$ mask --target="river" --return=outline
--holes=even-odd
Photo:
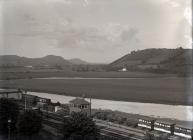
[[[193,108],[192,106],[174,105],[157,104],[151,103],[146,103],[130,102],[120,101],[108,100],[96,99],[92,99],[92,108],[99,109],[106,109],[115,110],[127,113],[138,114],[148,116],[164,118],[168,118],[181,120],[188,121],[193,121]],[[76,97],[61,95],[46,93],[31,92],[27,92],[27,94],[35,95],[40,97],[49,98],[54,102],[67,103],[71,100],[75,98]],[[88,100],[89,102],[89,99],[85,99]]]

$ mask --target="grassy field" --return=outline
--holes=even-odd
[[[11,71],[1,71],[0,69],[0,79],[6,80],[9,79],[23,79],[27,78],[28,79],[32,78],[49,77],[108,77],[115,78],[120,77],[118,78],[124,77],[122,78],[133,77],[163,77],[174,76],[174,74],[157,74],[141,72],[82,72],[64,71],[49,70],[33,71],[15,71],[17,72]]]
[[[158,103],[171,104],[192,105],[192,98],[193,100],[192,90],[190,84],[190,78],[138,78],[134,79],[28,79],[12,80],[0,81],[0,86],[10,88],[22,88],[27,89],[33,91],[39,91],[57,94],[60,94],[74,96],[81,96],[85,94],[89,97],[102,99],[117,100],[125,101],[140,102]]]

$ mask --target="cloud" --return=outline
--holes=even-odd
[[[10,38],[19,37],[24,39],[27,38],[35,38],[38,40],[43,40],[47,41],[49,45],[53,45],[53,47],[64,49],[65,48],[78,48],[94,50],[104,50],[107,48],[116,48],[123,47],[129,45],[132,41],[139,40],[137,36],[139,30],[130,26],[117,23],[105,23],[101,25],[94,25],[90,26],[82,25],[77,25],[74,20],[73,21],[70,17],[53,15],[47,16],[43,16],[44,12],[40,10],[39,14],[31,13],[30,10],[23,14],[21,9],[20,13],[18,12],[15,16],[16,20],[13,22],[9,21],[6,25],[13,28],[6,28],[6,33],[4,34]]]
[[[60,51],[71,57],[70,51],[81,51],[80,56],[86,57],[89,59],[95,55],[97,61],[106,59],[107,53],[110,54],[108,59],[113,59],[132,50],[153,47],[176,47],[176,44],[184,44],[184,34],[187,24],[180,22],[187,17],[190,21],[190,10],[183,11],[188,4],[183,0],[148,0],[144,1],[138,0],[122,0],[121,2],[117,0],[38,0],[40,1],[31,0],[0,0],[0,3],[2,1],[3,19],[2,25],[3,31],[0,35],[4,37],[0,39],[4,41],[3,47],[12,52],[14,47],[16,52],[21,48],[21,55],[27,54],[22,49],[26,48],[27,52],[31,52],[28,50],[33,50],[34,46],[44,53],[57,51],[58,55]],[[97,51],[101,53],[94,53]]]
[[[188,22],[192,27],[192,12],[191,7],[186,7],[184,11],[184,17]]]
[[[191,7],[191,0],[184,0],[186,1],[182,0],[163,0],[165,4],[169,4],[172,8],[183,8],[187,6]]]
[[[131,40],[136,37],[136,36],[138,32],[138,30],[134,28],[131,28],[122,32],[121,37],[123,41],[127,41]]]
[[[84,1],[83,5],[86,6],[90,5],[89,4],[88,0],[84,0]]]
[[[106,25],[106,30],[103,30],[105,26],[101,27],[75,27],[71,26],[66,27],[67,29],[55,34],[50,34],[48,37],[58,42],[56,47],[61,48],[81,48],[86,49],[103,50],[107,48],[123,47],[129,44],[130,42],[138,40],[137,34],[138,30],[134,28],[131,28],[119,25],[114,26],[110,25]]]

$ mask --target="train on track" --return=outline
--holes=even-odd
[[[167,121],[159,120],[152,119],[152,118],[145,117],[143,118],[139,118],[138,121],[137,126],[140,127],[145,128],[151,131],[157,131],[167,133],[173,135],[179,136],[186,139],[191,140],[193,139],[193,129],[190,127],[189,127],[182,125],[171,123]],[[98,123],[115,127],[130,131],[134,131],[137,133],[141,134],[145,134],[146,132],[146,130],[142,130],[138,128],[134,128],[118,124],[110,122],[97,119],[92,119],[97,123]],[[54,113],[48,113],[44,111],[43,114],[49,118],[52,119],[59,121],[63,121],[64,119],[64,117],[61,117],[61,116]]]
[[[175,135],[186,138],[190,140],[192,140],[193,138],[193,125],[189,124],[189,126],[187,125],[181,125],[177,124],[162,120],[158,120],[147,117],[143,117],[145,118],[139,118],[138,120],[138,124],[136,124],[140,127],[148,129],[153,131],[154,130],[163,132],[173,135]]]

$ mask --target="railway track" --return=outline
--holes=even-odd
[[[129,140],[127,139],[134,140],[142,140],[142,138],[144,135],[144,131],[135,131],[135,129],[129,129],[128,127],[127,131],[129,132],[119,130],[117,130],[121,128],[119,127],[117,127],[117,129],[110,128],[109,125],[107,128],[107,124],[105,127],[101,127],[101,125],[97,125],[100,127],[100,134],[106,136],[108,136],[120,139],[121,137],[121,140]],[[53,128],[60,130],[62,130],[62,126],[63,118],[60,117],[60,116],[53,114],[47,114],[47,112],[43,112],[44,119],[43,120],[43,124],[47,125]]]
[[[144,136],[145,135],[140,133],[136,133],[130,132],[132,133],[126,132],[124,132],[122,131],[109,128],[103,128],[105,129],[101,129],[101,133],[105,133],[103,132],[108,133],[119,136],[120,138],[120,136],[129,139],[127,138],[132,138],[137,140],[141,140]]]
[[[137,135],[127,134],[122,134],[124,133],[121,134],[118,132],[113,131],[115,130],[111,131],[113,130],[102,129],[100,132],[100,134],[106,136],[119,139],[120,140],[142,140],[142,137],[136,136]]]
[[[142,130],[140,130],[133,128],[112,123],[100,120],[93,119],[95,121],[97,126],[99,126],[101,135],[117,137],[118,138],[122,137],[121,138],[124,140],[129,140],[127,139],[134,140],[142,140],[142,139],[144,136],[145,132]],[[64,118],[62,116],[52,113],[44,111],[43,112],[43,122],[44,124],[56,129],[60,130],[62,129],[62,125]]]
[[[117,130],[121,132],[130,133],[145,136],[143,135],[147,132],[146,131],[137,129],[135,128],[130,127],[126,126],[113,123],[104,121],[99,121],[95,119],[94,118],[95,123],[99,126],[102,126],[107,128],[108,129],[109,128],[110,130],[110,128],[114,130]]]
[[[111,129],[107,128],[103,129],[101,129],[100,134],[104,136],[115,138],[122,140],[142,140],[142,137],[127,133],[116,130]],[[60,131],[61,129],[62,131],[62,125],[63,124],[59,123],[52,122],[48,120],[44,120],[43,123],[44,124],[56,129]]]
[[[44,119],[45,118],[47,118],[55,120],[62,122],[63,122],[64,118],[62,116],[52,113],[44,111],[42,111]]]
[[[62,123],[58,123],[47,120],[43,120],[43,124],[47,125],[53,128],[60,130],[62,130]]]

